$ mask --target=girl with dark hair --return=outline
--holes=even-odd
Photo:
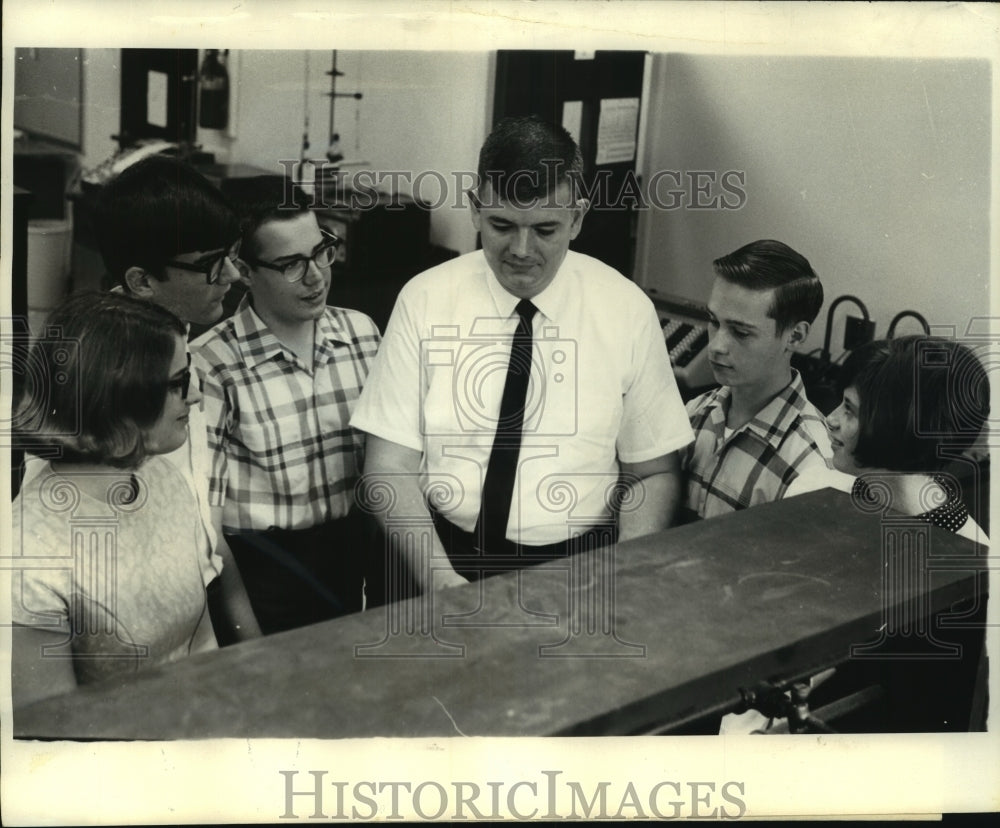
[[[874,342],[853,352],[841,369],[842,402],[826,419],[832,447],[834,469],[826,474],[804,475],[789,487],[786,497],[827,486],[853,492],[860,497],[870,496],[869,486],[877,484],[891,497],[892,509],[985,544],[989,541],[969,515],[956,480],[942,469],[976,441],[989,413],[988,376],[973,352],[963,344],[938,337],[912,336]]]
[[[855,497],[873,498],[871,487],[879,487],[878,500],[888,499],[891,509],[987,545],[988,537],[970,516],[961,496],[958,481],[942,469],[977,440],[989,413],[988,376],[972,350],[957,342],[937,337],[913,336],[873,342],[852,352],[839,374],[843,396],[841,404],[826,418],[833,451],[832,469],[801,474],[787,489],[786,498],[827,487],[855,493]],[[895,707],[882,715],[884,728],[906,730],[917,725],[905,724],[910,687],[920,686],[924,705],[929,698],[953,698],[957,671],[963,665],[955,665],[944,680],[931,669],[921,672],[883,670],[887,662],[873,661],[863,667],[849,663],[838,668],[839,677],[823,688],[837,698],[837,687],[854,689],[874,683],[890,685]],[[767,731],[774,722],[754,709],[745,713],[724,715],[720,732],[730,734]],[[916,663],[918,667],[932,667],[934,662]]]
[[[185,347],[185,327],[174,315],[157,305],[120,294],[76,294],[54,311],[47,322],[47,336],[32,347],[25,393],[18,407],[19,438],[38,456],[28,461],[23,486],[13,505],[13,542],[19,561],[12,580],[13,655],[12,686],[15,706],[71,690],[80,685],[138,672],[217,646],[206,602],[206,586],[221,572],[221,558],[204,553],[195,494],[175,466],[163,457],[188,441],[188,410],[202,398]]]

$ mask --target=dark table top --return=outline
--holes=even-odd
[[[612,551],[586,553],[573,562],[559,561],[434,594],[432,603],[421,598],[195,656],[114,686],[93,687],[37,703],[14,714],[16,737],[124,739],[291,737],[322,738],[628,734],[733,703],[740,689],[763,680],[797,678],[844,660],[852,645],[873,642],[885,620],[883,518],[859,513],[847,494],[825,490],[627,542]],[[939,567],[915,582],[923,608],[935,613],[986,587],[971,569]],[[928,526],[930,556],[959,562],[984,554],[984,547]],[[490,620],[494,626],[457,626],[453,615],[476,611],[482,585],[484,608],[475,620]],[[915,597],[890,596],[889,609]]]

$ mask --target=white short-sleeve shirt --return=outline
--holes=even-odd
[[[533,321],[533,360],[515,490],[506,537],[530,546],[560,542],[606,518],[621,463],[639,463],[678,450],[694,439],[675,381],[654,305],[634,283],[596,259],[569,251],[554,280],[532,301],[538,310]],[[505,291],[491,271],[482,252],[478,250],[418,275],[402,289],[351,426],[423,453],[420,485],[445,495],[435,502],[448,519],[467,532],[474,529],[480,506],[482,480],[492,446],[520,299]]]

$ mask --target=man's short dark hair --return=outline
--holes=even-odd
[[[729,282],[750,290],[760,291],[774,289],[774,297],[767,316],[775,319],[779,334],[803,320],[812,324],[820,310],[824,297],[822,285],[807,259],[787,245],[775,240],[757,240],[713,261],[713,265],[717,276]]]
[[[231,180],[226,183],[225,192],[231,201],[239,217],[242,235],[242,253],[254,257],[258,252],[254,238],[258,229],[268,221],[292,218],[311,209],[313,199],[288,178],[280,175],[262,175]]]
[[[506,203],[526,204],[551,194],[563,181],[570,185],[571,197],[575,199],[582,183],[583,162],[579,147],[566,129],[559,125],[548,122],[534,115],[508,117],[497,123],[481,148],[477,170],[479,178],[478,197],[486,198],[485,189],[488,183],[494,197]]]
[[[842,388],[855,388],[859,398],[858,437],[853,457],[859,466],[903,472],[934,472],[946,466],[951,458],[939,456],[938,448],[943,442],[959,450],[969,447],[975,441],[989,414],[989,386],[987,373],[974,353],[965,345],[949,339],[917,335],[873,342],[853,351],[841,369],[839,381]]]
[[[117,283],[123,284],[126,271],[133,266],[141,267],[159,279],[166,279],[164,264],[176,256],[190,252],[215,250],[230,246],[239,236],[238,220],[228,201],[208,180],[187,164],[166,156],[152,156],[127,169],[105,186],[99,196],[94,215],[94,225],[100,250],[110,276]]]

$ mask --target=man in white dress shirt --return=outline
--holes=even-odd
[[[694,438],[672,372],[653,304],[635,284],[598,260],[567,250],[580,231],[588,202],[579,196],[582,162],[578,147],[565,129],[530,116],[507,119],[498,124],[480,151],[478,188],[471,196],[471,217],[483,248],[418,275],[403,288],[351,424],[369,434],[365,478],[391,486],[399,511],[432,516],[436,530],[430,550],[408,547],[400,550],[421,590],[457,584],[607,543],[609,523],[620,541],[669,527],[682,492],[677,452]],[[512,434],[508,427],[507,384],[518,359],[531,367]],[[516,456],[511,464],[512,484],[492,484],[497,457],[512,445]],[[435,494],[448,490],[444,502]]]

